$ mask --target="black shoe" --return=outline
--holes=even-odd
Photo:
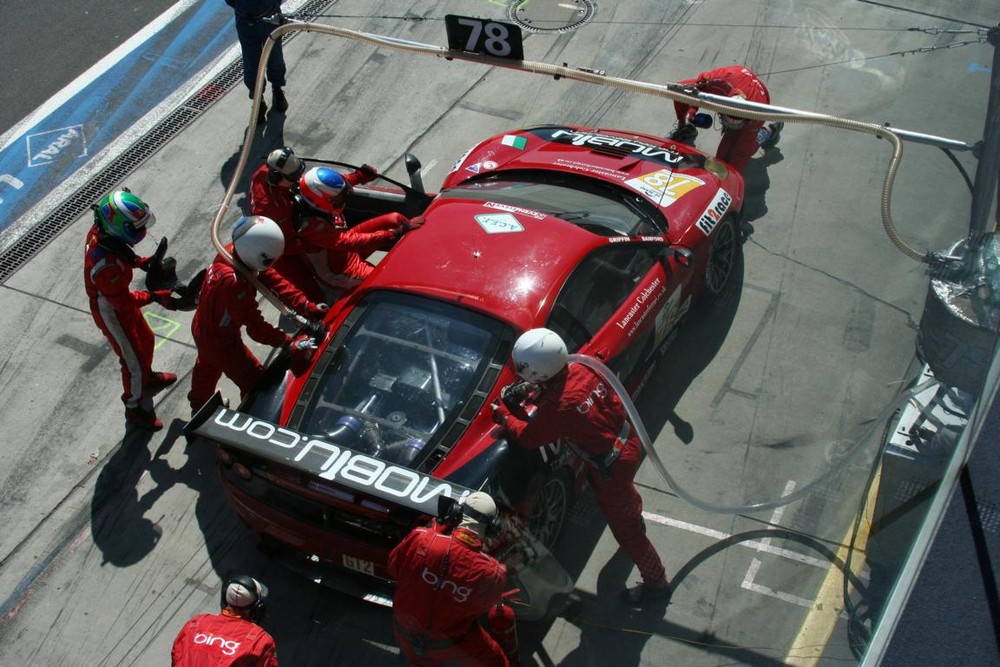
[[[273,87],[272,102],[273,110],[277,113],[285,113],[287,110],[289,105],[282,89],[278,87]]]
[[[636,607],[641,607],[649,603],[655,602],[664,605],[668,604],[672,595],[672,587],[668,581],[658,586],[650,586],[643,584],[628,588],[622,591],[621,596],[622,600],[631,606]]]
[[[259,111],[258,110],[257,123],[258,125],[266,123],[266,114],[268,109],[267,105],[265,101],[261,100]]]
[[[770,135],[765,142],[761,143],[761,148],[766,151],[774,147],[778,142],[784,123],[779,121],[768,125],[768,129],[770,130]]]

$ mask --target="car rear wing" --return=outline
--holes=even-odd
[[[185,433],[200,436],[225,446],[296,470],[406,508],[436,517],[439,496],[447,496],[461,502],[474,490],[436,477],[378,459],[342,446],[271,423],[223,405],[221,395],[217,394],[197,412],[185,428]]]

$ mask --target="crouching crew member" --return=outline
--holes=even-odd
[[[278,667],[275,644],[272,638],[260,625],[266,610],[267,587],[258,581],[246,575],[238,575],[231,578],[223,585],[221,599],[221,613],[198,615],[187,622],[176,637],[172,650],[172,667]]]
[[[470,495],[461,509],[462,515],[458,524],[438,523],[414,529],[390,554],[387,569],[397,582],[393,602],[393,626],[395,636],[409,665],[413,667],[435,667],[454,664],[473,667],[503,667],[521,664],[517,655],[516,631],[513,609],[503,601],[507,578],[507,567],[485,551],[483,540],[488,526],[497,515],[496,504],[490,496],[480,491]]]
[[[166,246],[165,238],[155,256],[139,257],[132,248],[144,238],[156,219],[147,203],[127,190],[119,190],[109,194],[93,206],[94,222],[86,238],[84,283],[93,319],[119,358],[123,388],[122,400],[125,406],[125,418],[131,424],[152,430],[160,430],[164,424],[156,417],[152,401],[153,395],[176,382],[176,375],[168,372],[153,371],[154,336],[140,309],[154,302],[169,310],[188,309],[188,303],[173,296],[171,289],[130,291],[134,268],[149,271],[161,263]]]
[[[636,565],[642,577],[642,584],[622,591],[625,601],[636,606],[652,600],[668,601],[671,591],[661,560],[647,536],[642,515],[642,500],[633,481],[643,456],[641,441],[627,419],[622,401],[602,377],[586,366],[567,363],[568,351],[562,338],[552,330],[540,328],[527,331],[515,341],[512,356],[517,375],[533,386],[532,396],[522,399],[536,406],[530,417],[522,402],[514,404],[512,409],[506,400],[493,404],[493,419],[509,437],[524,448],[535,449],[562,439],[568,440],[574,452],[588,464],[588,476],[598,503],[616,540]]]
[[[263,370],[263,366],[242,340],[241,328],[245,326],[249,337],[258,342],[275,347],[287,347],[294,360],[309,358],[316,347],[316,341],[307,334],[292,337],[264,319],[257,302],[257,290],[243,272],[251,272],[287,306],[311,320],[321,320],[328,308],[326,304],[316,304],[268,267],[283,253],[284,241],[282,233],[276,222],[261,216],[242,217],[233,228],[232,242],[226,247],[234,262],[240,265],[239,271],[219,253],[209,269],[202,285],[200,300],[191,326],[198,353],[192,375],[192,386],[187,398],[194,412],[211,398],[223,373],[237,385],[243,399],[253,389]]]

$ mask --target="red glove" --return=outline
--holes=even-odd
[[[154,301],[163,307],[168,310],[176,310],[177,308],[172,297],[172,291],[168,289],[164,290],[158,290],[151,293]]]
[[[375,180],[378,176],[378,170],[373,166],[367,163],[362,165],[358,170],[362,177],[361,183],[367,183]]]
[[[491,404],[491,419],[499,426],[502,431],[507,432],[507,421],[511,414],[507,407],[502,402],[496,401]]]
[[[307,334],[300,334],[288,343],[288,348],[293,360],[306,360],[310,359],[317,346],[315,339]]]

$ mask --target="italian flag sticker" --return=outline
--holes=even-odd
[[[504,145],[511,146],[520,150],[524,150],[527,142],[526,138],[512,135],[504,135],[501,143]]]

